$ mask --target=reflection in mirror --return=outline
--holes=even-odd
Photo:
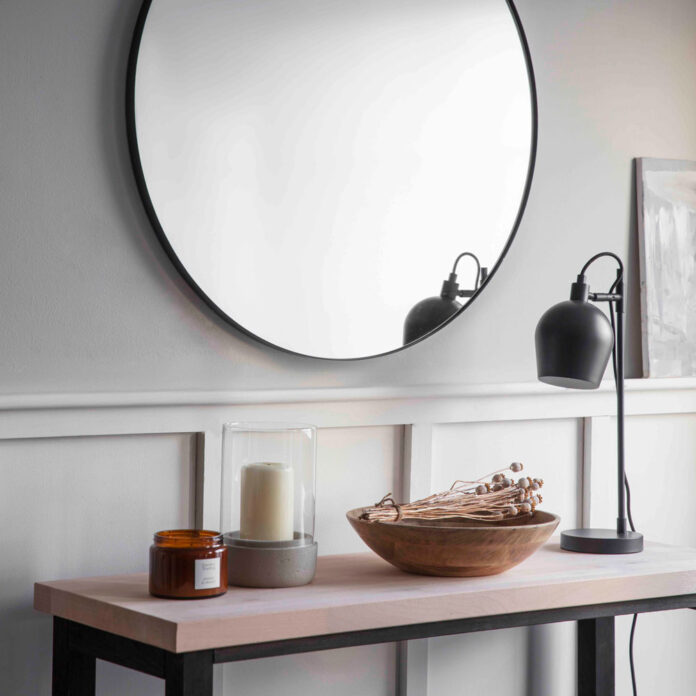
[[[413,306],[434,294],[455,257],[467,249],[493,272],[506,248],[526,194],[533,153],[533,104],[525,53],[513,14],[504,0],[150,0],[132,73],[131,135],[136,173],[157,232],[183,274],[218,311],[249,333],[269,343],[297,353],[328,358],[356,358],[388,352],[414,340],[403,325]],[[480,274],[470,281],[467,268],[466,295],[441,296],[456,313],[485,282]]]
[[[403,344],[407,345],[423,337],[440,326],[461,310],[463,305],[459,302],[457,298],[470,298],[474,296],[488,276],[488,269],[482,266],[477,256],[470,252],[463,252],[456,259],[448,278],[443,281],[440,295],[427,298],[416,304],[407,315],[404,325]],[[472,289],[461,289],[457,280],[457,268],[460,260],[465,257],[469,257],[475,262],[476,266],[475,280]]]

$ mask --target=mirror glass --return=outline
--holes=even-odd
[[[458,254],[472,251],[489,271],[495,270],[511,239],[526,196],[534,148],[533,92],[516,20],[504,0],[148,0],[136,35],[130,79],[130,135],[136,174],[154,227],[178,268],[207,301],[239,328],[266,342],[289,351],[326,358],[359,358],[396,350],[404,344],[404,321],[414,304],[439,294]],[[464,256],[458,267],[460,290],[474,290],[478,281],[475,261]]]

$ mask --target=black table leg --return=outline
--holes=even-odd
[[[213,696],[213,650],[188,653],[167,653],[165,665],[165,677],[166,683],[165,696]]]
[[[70,648],[69,631],[70,622],[54,616],[53,637],[52,696],[95,696],[95,681],[96,661],[94,657],[77,652]]]
[[[615,670],[614,617],[603,617],[592,619],[585,619],[578,621],[578,696],[615,696]]]

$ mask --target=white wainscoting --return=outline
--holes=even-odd
[[[0,589],[0,693],[5,696],[50,694],[50,620],[31,611],[31,584],[34,580],[144,569],[152,531],[167,526],[196,524],[217,529],[219,516],[221,424],[233,420],[303,420],[318,424],[317,536],[322,554],[364,550],[344,519],[346,509],[376,501],[388,490],[412,499],[448,485],[455,478],[484,473],[515,460],[523,460],[532,474],[545,478],[545,508],[561,513],[565,527],[588,522],[613,525],[615,503],[614,424],[615,396],[610,382],[594,392],[565,391],[535,384],[303,390],[272,392],[10,395],[0,397],[0,548],[3,582]],[[352,649],[227,665],[216,672],[216,694],[267,694],[278,690],[299,695],[366,696],[487,693],[493,696],[565,696],[574,693],[574,626],[561,625]],[[636,524],[650,539],[696,545],[696,509],[692,500],[696,474],[696,379],[632,380],[627,383],[627,466],[632,485]],[[696,612],[674,612],[640,618],[636,644],[640,684],[645,693],[691,694],[696,683]],[[164,693],[159,681],[100,664],[98,675],[99,694],[144,696]],[[628,694],[626,621],[620,619],[617,637],[617,694]]]

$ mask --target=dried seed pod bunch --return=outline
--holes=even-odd
[[[431,520],[457,518],[495,522],[518,516],[531,515],[542,500],[540,490],[543,485],[543,479],[522,476],[515,481],[512,475],[517,474],[524,468],[522,463],[514,462],[508,468],[493,472],[475,481],[456,480],[448,490],[411,503],[398,505],[390,492],[373,507],[366,509],[361,518],[370,521],[398,521],[402,519],[427,519]]]

